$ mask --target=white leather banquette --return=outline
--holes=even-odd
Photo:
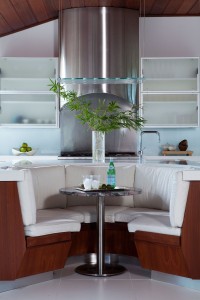
[[[128,231],[133,232],[138,230],[175,235],[180,235],[183,221],[189,186],[189,182],[182,180],[182,169],[174,167],[156,166],[145,164],[131,164],[127,165],[116,165],[117,185],[122,186],[134,186],[142,189],[142,194],[128,197],[112,197],[106,198],[105,217],[105,222],[128,222]],[[106,182],[106,175],[107,165],[76,165],[33,167],[24,170],[25,176],[25,180],[18,183],[18,189],[23,220],[26,236],[37,236],[60,232],[67,232],[80,231],[81,223],[88,223],[96,221],[96,207],[95,200],[90,197],[83,197],[65,196],[59,193],[59,189],[63,187],[70,187],[80,185],[82,181],[82,175],[91,174],[101,174],[102,182]]]
[[[79,231],[83,220],[82,214],[70,210],[66,210],[66,200],[64,196],[59,193],[59,189],[65,186],[65,166],[48,166],[46,167],[38,167],[26,169],[24,171],[24,181],[18,182],[18,190],[23,221],[24,225],[25,235],[30,236],[37,236],[51,234],[61,232],[68,232]]]

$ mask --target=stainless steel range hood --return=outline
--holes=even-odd
[[[105,7],[89,7],[83,8],[67,9],[63,11],[61,18],[61,30],[60,61],[60,78],[117,78],[138,77],[139,59],[139,17],[138,12],[130,9],[113,8]],[[123,107],[129,108],[132,103],[136,103],[136,97],[137,93],[136,89],[137,85],[131,84],[71,84],[67,83],[65,89],[77,91],[79,96],[85,95],[86,99],[93,101],[97,101],[101,98],[108,100],[116,100]],[[71,152],[72,154],[76,152],[91,152],[91,131],[85,126],[81,125],[72,112],[63,107],[60,113],[61,139],[61,153]],[[135,130],[115,130],[107,135],[106,140],[106,152],[137,152],[137,139]]]
[[[137,77],[139,65],[139,18],[138,11],[128,9],[105,7],[88,7],[84,8],[67,9],[63,11],[61,18],[60,77],[65,78],[116,78]],[[77,85],[67,85],[66,89],[72,89],[77,91],[79,95],[83,95],[93,93],[110,93],[121,97],[130,101],[135,101],[136,93],[136,86],[123,84],[79,84]]]

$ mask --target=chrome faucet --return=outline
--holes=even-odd
[[[160,133],[157,131],[141,131],[140,136],[140,147],[138,153],[140,160],[142,159],[143,155],[143,149],[144,151],[142,143],[142,138],[144,134],[157,134],[158,136],[159,142],[160,144]]]

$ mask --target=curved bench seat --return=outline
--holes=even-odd
[[[64,209],[46,209],[42,210],[37,210],[36,222],[35,224],[29,225],[24,227],[25,235],[28,236],[34,237],[35,236],[40,236],[52,234],[56,233],[80,231],[81,226],[81,222],[83,222],[84,218],[82,214],[80,213]]]
[[[74,211],[75,211],[79,212],[84,215],[84,223],[89,223],[96,222],[97,218],[97,211],[96,206],[92,205],[89,205],[85,206],[77,206],[69,207]],[[105,206],[105,222],[114,223],[116,220],[116,213],[122,212],[128,208],[123,206],[117,206],[113,205],[111,206]]]
[[[181,228],[176,227],[172,227],[171,225],[169,216],[165,215],[159,215],[148,214],[144,215],[136,215],[134,219],[130,222],[128,224],[128,228],[129,232],[133,232],[140,231],[156,233],[169,235],[180,236],[181,234]]]
[[[116,213],[115,216],[115,222],[125,222],[127,223],[131,221],[136,217],[139,215],[160,215],[169,216],[169,212],[167,211],[160,210],[156,209],[146,208],[125,208],[124,210]]]

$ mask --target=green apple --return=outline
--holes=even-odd
[[[23,142],[21,147],[26,148],[28,147],[28,144],[24,142],[24,144]]]
[[[26,152],[27,150],[27,148],[25,147],[20,147],[19,151],[20,149],[20,152]]]
[[[27,152],[32,151],[32,147],[27,147],[26,149],[28,150],[26,150]]]

